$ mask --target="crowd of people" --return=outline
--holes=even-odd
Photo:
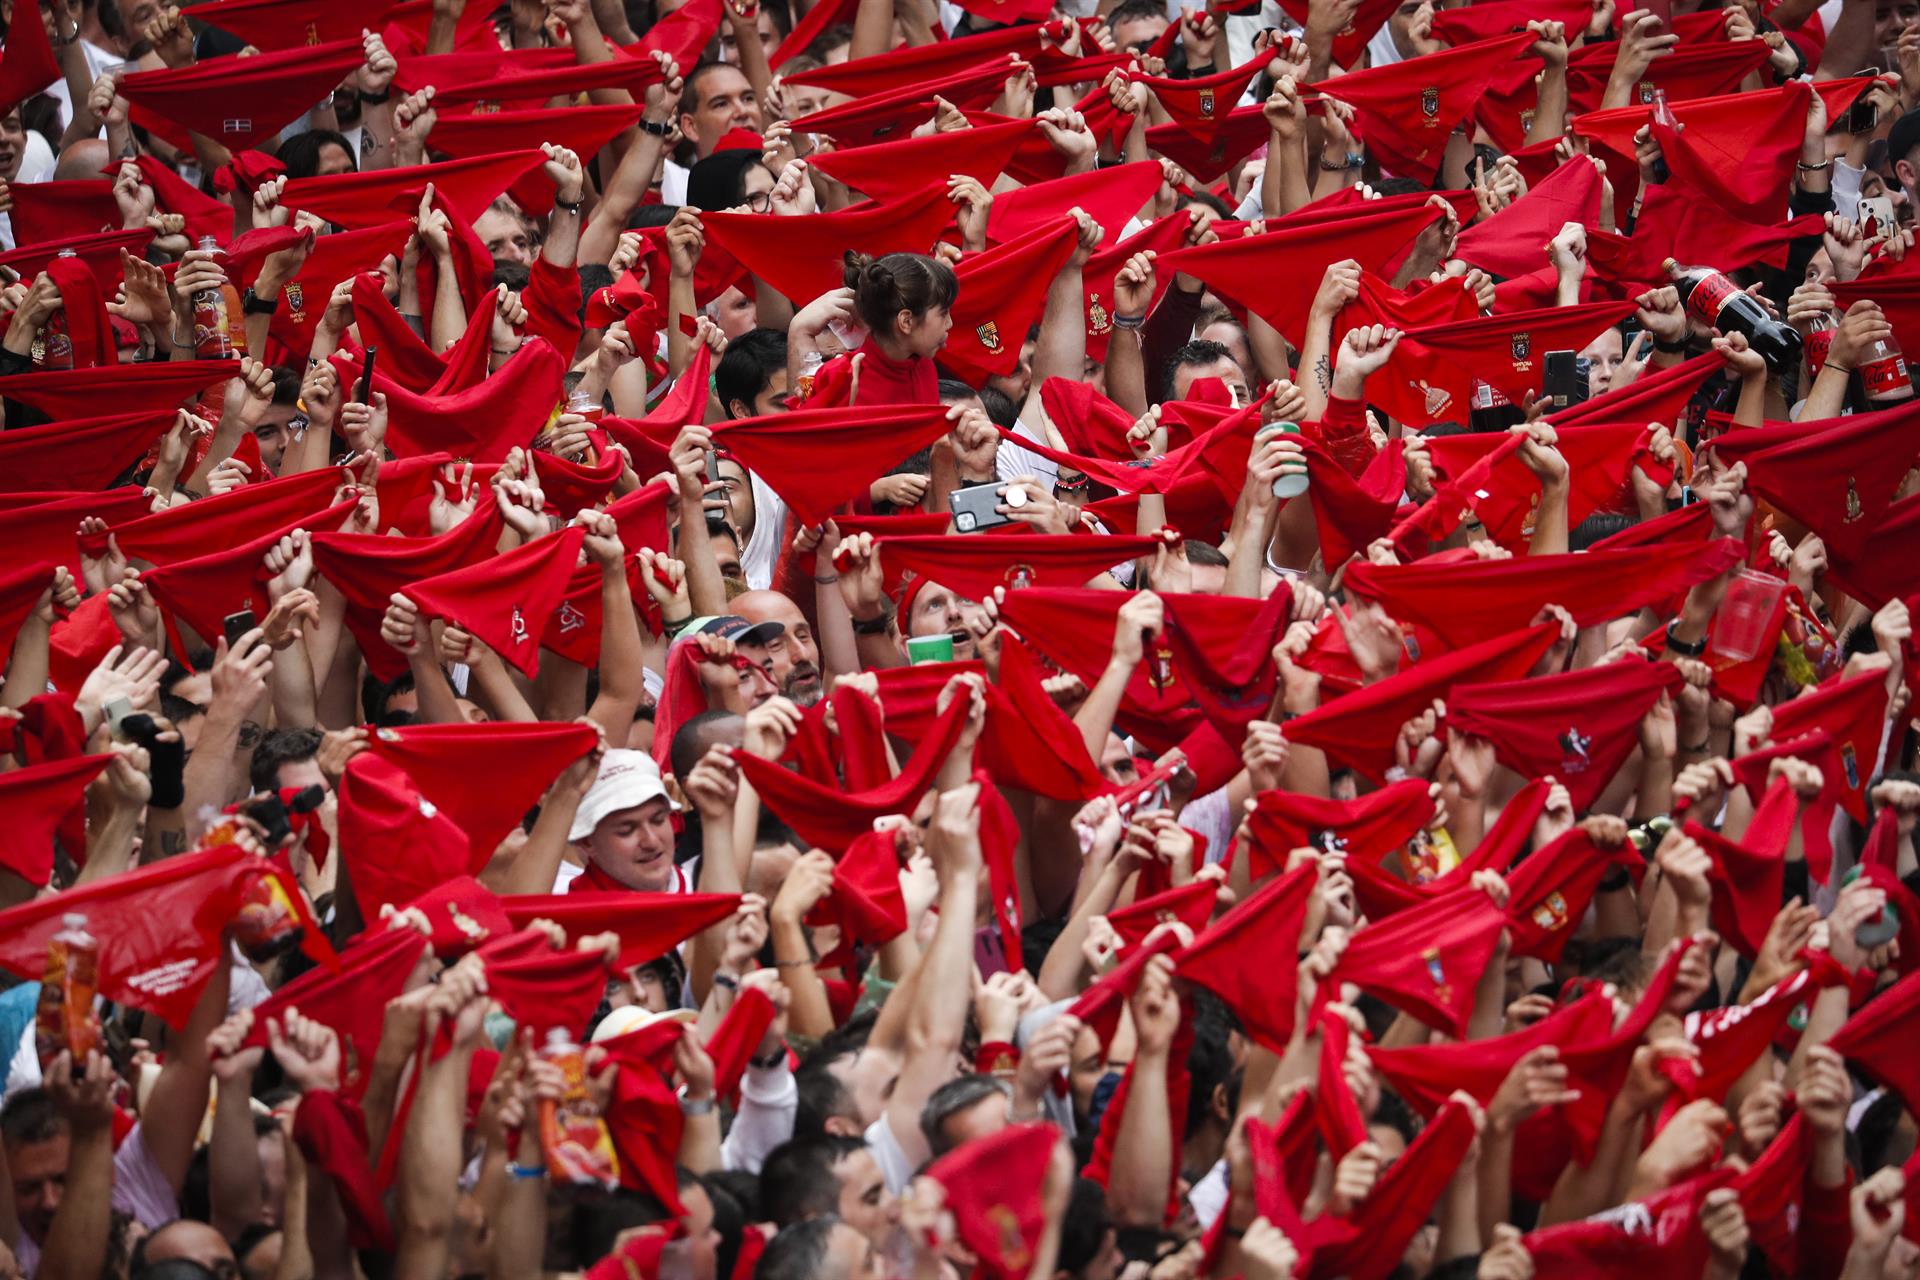
[[[215,0],[0,3],[0,1065],[0,1276],[44,1279],[1139,1280],[1604,1276],[1909,1280],[1920,1273],[1920,711],[1920,406],[1902,346],[1920,340],[1920,5],[1911,0],[1221,0]]]

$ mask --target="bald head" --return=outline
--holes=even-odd
[[[754,623],[774,622],[782,625],[784,632],[767,643],[767,653],[774,682],[788,698],[803,707],[815,704],[825,695],[819,649],[811,626],[795,602],[783,593],[769,590],[754,590],[737,596],[730,603],[734,612]]]
[[[103,139],[92,138],[74,141],[61,152],[53,175],[55,180],[96,179],[100,177],[103,169],[109,162],[110,154],[107,143]]]

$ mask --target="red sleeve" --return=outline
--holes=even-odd
[[[573,360],[583,333],[580,317],[583,303],[578,274],[573,268],[555,266],[540,258],[531,265],[529,283],[521,298],[527,311],[526,334],[548,340],[570,364]]]
[[[1850,1219],[1850,1199],[1853,1177],[1849,1169],[1846,1182],[1839,1187],[1825,1188],[1814,1185],[1810,1176],[1805,1187],[1798,1238],[1799,1260],[1798,1274],[1808,1280],[1837,1280],[1852,1242]]]

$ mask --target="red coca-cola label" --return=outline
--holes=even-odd
[[[1829,327],[1814,330],[1807,335],[1804,348],[1808,363],[1809,377],[1817,377],[1827,361],[1832,341],[1834,330]]]
[[[1689,294],[1686,303],[1687,307],[1701,322],[1710,326],[1717,326],[1719,314],[1733,295],[1741,291],[1724,274],[1711,272],[1705,275]]]
[[[1897,392],[1903,393],[1909,390],[1911,383],[1902,353],[1895,352],[1888,356],[1864,363],[1858,369],[1866,394],[1871,397]]]

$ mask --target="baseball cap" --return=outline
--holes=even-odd
[[[770,620],[755,624],[738,615],[716,615],[693,619],[683,631],[681,635],[708,634],[733,640],[737,644],[750,644],[765,645],[785,633],[784,623]]]
[[[645,804],[654,799],[666,799],[671,809],[672,802],[663,785],[659,768],[647,753],[628,749],[611,749],[603,755],[596,780],[580,804],[568,836],[570,841],[580,841],[589,837],[600,821],[613,814]]]

